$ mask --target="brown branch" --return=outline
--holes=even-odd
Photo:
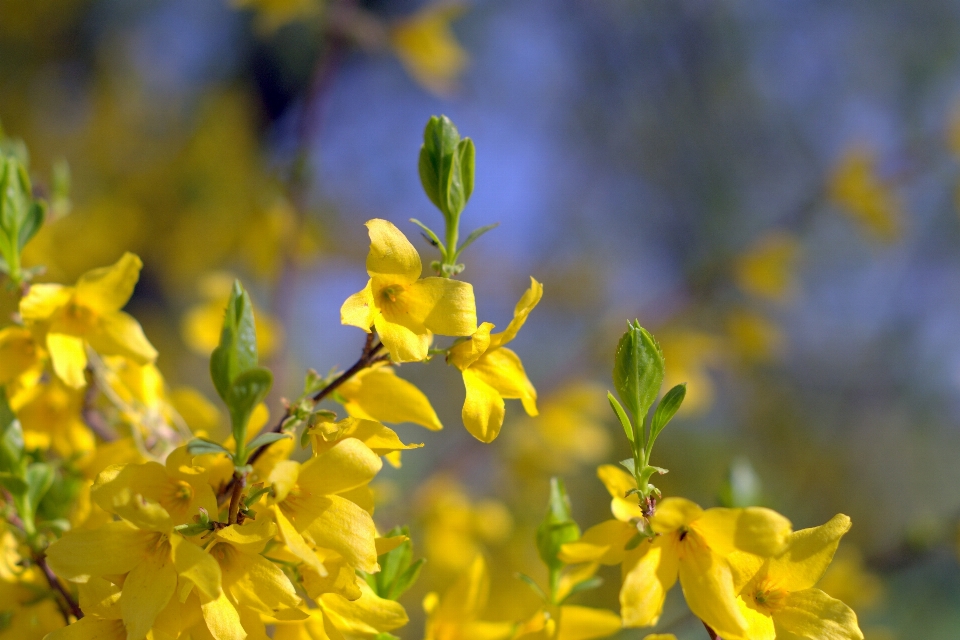
[[[712,628],[705,622],[703,624],[711,640],[722,640]]]
[[[95,404],[96,398],[99,392],[92,366],[86,369],[91,372],[86,392],[85,391],[81,412],[82,418],[87,427],[97,436],[105,442],[111,442],[118,439],[117,434],[109,425],[101,412],[96,409]]]
[[[84,615],[78,604],[50,568],[46,562],[44,554],[40,553],[34,557],[34,561],[37,566],[41,568],[49,584],[59,595],[62,599],[57,599],[57,603],[62,613],[67,624],[71,623],[70,616],[72,615],[77,621],[85,616]]]
[[[362,370],[378,362],[385,360],[390,356],[378,353],[383,349],[383,343],[375,340],[375,335],[371,332],[367,334],[362,354],[354,364],[327,385],[310,397],[311,402],[315,405],[326,398],[342,385]],[[292,416],[294,408],[289,406],[282,416],[274,426],[260,433],[282,433],[285,422]],[[235,473],[233,478],[222,487],[218,494],[218,504],[221,504],[227,495],[236,495],[235,486],[237,477]],[[270,444],[260,447],[248,457],[247,464],[252,465],[263,455]],[[233,498],[231,498],[231,517],[233,514]],[[231,518],[231,523],[235,521]]]
[[[246,474],[242,474],[235,472],[232,481],[232,491],[228,519],[228,524],[238,524],[238,515],[243,491],[246,485]]]

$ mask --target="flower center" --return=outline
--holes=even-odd
[[[753,595],[753,599],[756,605],[763,610],[771,611],[782,609],[788,594],[786,590],[776,587],[766,579],[757,585]]]
[[[72,333],[83,334],[93,330],[96,326],[98,319],[98,314],[93,310],[87,306],[78,303],[74,298],[64,306],[62,319]]]

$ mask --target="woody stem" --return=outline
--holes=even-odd
[[[242,496],[246,483],[246,474],[234,472],[232,483],[232,491],[229,509],[228,524],[236,524],[238,521],[238,515]]]
[[[722,640],[712,628],[705,622],[702,622],[711,640]]]
[[[69,625],[70,621],[69,616],[71,615],[78,620],[84,617],[84,615],[78,604],[62,584],[50,568],[46,562],[45,555],[39,553],[34,557],[34,561],[41,570],[49,584],[59,595],[62,600],[58,599],[57,603],[66,621]]]

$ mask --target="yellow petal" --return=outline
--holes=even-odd
[[[358,580],[362,595],[358,600],[350,601],[336,594],[324,594],[320,599],[323,608],[335,626],[345,634],[364,636],[370,636],[400,628],[409,621],[403,606],[396,602],[378,597],[363,580]]]
[[[90,617],[85,617],[66,627],[56,630],[45,636],[45,640],[126,640],[127,633],[121,620],[103,620]]]
[[[566,563],[595,562],[610,565],[623,563],[625,552],[625,547],[638,533],[636,526],[619,520],[609,520],[592,527],[586,531],[578,541],[571,543],[564,544],[561,549],[560,558]]]
[[[611,507],[614,516],[620,521],[628,521],[632,518],[639,518],[643,515],[637,500],[628,498],[626,493],[637,488],[635,479],[622,468],[612,465],[601,465],[597,471],[597,475],[608,491],[612,498]]]
[[[759,507],[751,507],[743,509],[714,508],[706,510],[692,525],[703,537],[714,551],[722,555],[738,550],[766,557],[782,553],[786,548],[787,540],[792,530],[792,525],[786,518],[773,510]]]
[[[170,540],[175,569],[182,579],[190,580],[207,599],[215,599],[221,593],[221,573],[219,565],[205,550],[180,536],[171,536]]]
[[[408,422],[420,425],[432,430],[442,430],[442,425],[428,399],[415,385],[397,376],[392,367],[378,367],[362,371],[352,379],[340,386],[338,391],[347,401],[345,407],[350,415],[359,418],[391,423],[403,423]]]
[[[247,634],[240,622],[239,614],[223,592],[217,598],[201,604],[203,618],[208,630],[215,640],[246,640]]]
[[[121,615],[119,601],[121,592],[120,587],[103,578],[92,577],[85,583],[81,583],[77,585],[79,597],[79,605],[86,616],[93,616],[101,618],[119,619]]]
[[[542,297],[543,290],[542,284],[531,277],[531,286],[524,294],[516,306],[514,312],[514,316],[505,331],[497,335],[493,336],[492,346],[497,347],[505,344],[513,340],[520,329],[524,324],[529,314],[538,303]]]
[[[704,513],[703,509],[691,501],[683,498],[671,497],[660,501],[657,505],[655,513],[651,520],[651,528],[656,532],[662,534],[673,532],[695,521]]]
[[[783,608],[776,611],[773,616],[778,638],[813,638],[827,640],[863,640],[864,636],[859,628],[855,612],[842,602],[831,597],[817,589],[808,589],[792,593],[786,597]]]
[[[139,257],[134,254],[127,252],[114,265],[91,270],[81,276],[77,282],[76,288],[77,298],[79,302],[101,313],[107,313],[119,310],[127,303],[139,278],[142,263]]]
[[[88,335],[87,338],[94,350],[105,355],[119,355],[130,359],[140,365],[146,365],[156,360],[157,352],[146,337],[139,323],[130,315],[120,311],[102,315],[100,319],[99,331]]]
[[[360,291],[348,297],[341,307],[341,323],[345,325],[355,326],[369,332],[374,322],[374,318],[376,314],[376,310],[373,304],[371,289],[371,283],[369,280],[366,287]]]
[[[595,562],[582,564],[578,567],[574,567],[562,573],[556,592],[556,600],[562,602],[565,598],[569,596],[574,587],[581,583],[594,577],[599,568],[599,564]]]
[[[87,358],[83,340],[75,336],[57,333],[48,333],[46,343],[54,370],[59,378],[66,384],[74,388],[82,388],[86,383],[84,373],[87,363]]]
[[[738,597],[737,602],[739,608],[747,623],[745,637],[749,640],[777,640],[778,636],[773,619],[768,611],[752,607],[746,604],[742,598]]]
[[[559,631],[557,635],[557,640],[589,640],[606,637],[615,633],[621,629],[621,622],[620,617],[611,611],[578,606],[567,605],[560,608]]]
[[[33,284],[20,303],[20,312],[23,319],[28,322],[44,321],[50,318],[57,309],[67,304],[74,293],[74,288],[55,284]]]
[[[394,362],[418,362],[426,358],[432,339],[432,334],[424,328],[420,331],[416,332],[403,325],[389,321],[382,314],[375,316],[374,325],[379,336]]]
[[[485,322],[480,325],[475,333],[468,339],[454,345],[449,351],[447,361],[462,371],[471,365],[481,356],[487,351],[490,346],[491,337],[490,334],[494,327],[491,323]]]
[[[676,546],[673,540],[660,536],[649,542],[641,542],[640,546],[627,555],[622,568],[623,578],[620,595],[621,614],[623,625],[629,627],[650,626],[656,624],[662,612],[664,601],[667,593],[677,580],[678,574],[678,560]]]
[[[515,352],[504,347],[486,351],[469,369],[491,386],[505,399],[521,399],[528,414],[533,416],[537,415],[536,404],[537,393],[526,375],[521,361]]]
[[[309,619],[290,623],[277,622],[274,640],[342,640],[342,635],[323,614],[322,609],[312,609]]]
[[[731,568],[734,584],[734,590],[737,594],[743,591],[744,587],[753,580],[769,560],[753,554],[737,551],[735,551],[726,556],[726,560]]]
[[[789,536],[785,553],[770,560],[768,574],[780,588],[790,591],[799,591],[811,588],[818,582],[832,561],[841,537],[850,529],[851,521],[846,515],[838,514],[828,522],[818,527],[800,530]]]
[[[679,575],[682,589],[687,603],[692,612],[716,631],[721,638],[743,638],[746,631],[747,623],[737,604],[737,595],[734,590],[731,569],[722,557],[712,552],[698,534],[691,532],[678,545],[680,549]]]
[[[229,544],[219,543],[211,547],[211,555],[219,561],[223,578],[224,589],[229,591],[238,603],[240,614],[246,606],[266,615],[275,616],[282,610],[296,608],[302,600],[296,595],[295,588],[280,567],[258,554],[244,552]]]
[[[462,419],[465,427],[473,436],[482,442],[488,443],[496,439],[502,426],[505,414],[505,407],[503,399],[495,388],[491,386],[474,372],[471,367],[463,371],[463,378],[466,391],[466,396],[462,411]]]
[[[644,636],[643,640],[677,640],[676,635],[668,633],[666,634],[649,634]]]
[[[376,530],[373,520],[369,513],[354,503],[339,496],[326,496],[316,499],[320,512],[319,516],[309,525],[307,531],[318,546],[334,550],[342,556],[354,567],[369,572],[376,572],[378,567],[375,542]]]
[[[106,523],[96,530],[84,529],[75,529],[67,533],[48,548],[47,555],[50,566],[58,576],[65,579],[82,581],[85,576],[98,576],[123,574],[129,571],[144,558],[158,539],[158,534],[139,530],[122,521]],[[110,553],[104,553],[104,549],[109,549]]]
[[[7,327],[0,331],[0,384],[6,385],[36,365],[39,360],[39,351],[30,330],[20,327]]]
[[[366,265],[369,276],[385,278],[401,284],[408,284],[417,280],[421,275],[422,267],[420,258],[416,250],[406,237],[398,228],[388,221],[380,219],[372,219],[366,223],[371,243]]]
[[[319,576],[323,577],[327,575],[327,571],[314,550],[309,547],[301,535],[289,521],[280,508],[274,507],[274,511],[279,533],[286,546],[288,551],[315,571]]]
[[[320,425],[312,432],[314,450],[317,454],[330,448],[334,443],[346,438],[355,438],[361,441],[377,454],[382,456],[393,452],[422,447],[424,444],[404,444],[394,431],[373,420],[361,419],[351,417],[330,425]]]
[[[439,277],[428,277],[413,283],[403,291],[398,302],[405,302],[406,312],[414,322],[421,323],[428,329],[436,334],[450,336],[469,336],[477,330],[476,308],[473,288],[471,284],[457,280]],[[393,321],[398,321],[391,317],[393,305],[380,304],[381,311]]]
[[[217,538],[228,542],[232,545],[248,553],[260,553],[267,542],[276,535],[277,527],[269,518],[262,517],[254,520],[248,520],[241,525],[231,525],[220,530],[215,534]]]
[[[165,557],[161,554],[152,554],[132,569],[124,580],[120,600],[121,609],[129,640],[143,640],[151,628],[157,616],[164,608],[174,593],[177,583],[177,574],[170,560],[169,556]]]
[[[351,567],[341,558],[326,560],[327,575],[322,576],[306,567],[301,566],[301,574],[304,587],[311,598],[317,599],[325,593],[336,593],[351,601],[360,598],[362,594],[358,585],[358,577],[355,570]]]
[[[372,480],[381,469],[382,463],[379,456],[358,439],[348,438],[338,442],[332,447],[302,465],[297,484],[315,494],[335,494],[350,490],[365,484]]]

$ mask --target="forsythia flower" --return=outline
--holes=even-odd
[[[741,256],[737,260],[735,266],[735,278],[738,286],[747,293],[776,302],[786,302],[796,293],[796,268],[801,249],[799,241],[793,236],[783,232],[772,232],[762,237]]]
[[[139,324],[134,318],[120,310],[127,302],[139,277],[142,262],[135,254],[125,253],[118,262],[111,266],[92,270],[81,276],[74,287],[52,284],[34,284],[20,303],[20,313],[27,325],[45,333],[45,345],[57,376],[71,387],[78,388],[85,386],[84,370],[87,364],[86,346],[104,355],[122,355],[142,365],[153,362],[158,354],[145,336]]]
[[[506,640],[512,637],[516,625],[510,622],[487,622],[478,619],[483,611],[489,594],[489,575],[486,563],[482,555],[477,555],[467,570],[441,597],[435,592],[428,593],[422,603],[427,616],[425,640],[469,640],[481,638],[488,640]]]
[[[830,199],[872,235],[882,241],[889,242],[897,239],[902,234],[903,220],[902,207],[895,191],[890,184],[884,182],[877,171],[877,159],[875,153],[866,147],[856,146],[846,151],[829,178],[828,191]]]
[[[622,629],[620,616],[608,610],[575,605],[560,604],[562,605],[546,607],[537,613],[521,627],[516,636],[534,640],[538,637],[551,640],[592,640],[609,636]],[[559,582],[555,600],[562,603],[569,596],[576,585],[592,578],[599,567],[595,562],[564,573]]]
[[[740,552],[730,554],[729,561],[737,578],[739,609],[748,622],[748,630],[743,637],[750,640],[791,640],[798,638],[845,640],[863,640],[854,611],[845,604],[814,587],[830,564],[842,535],[849,530],[851,523],[847,516],[839,514],[824,525],[795,532],[788,537],[786,550],[774,557],[766,559]]]
[[[622,563],[623,581],[620,594],[621,614],[625,626],[647,626],[655,624],[661,614],[666,594],[679,577],[686,601],[692,612],[709,625],[722,637],[733,639],[743,637],[747,623],[737,604],[732,570],[725,557],[736,549],[764,557],[782,553],[791,525],[783,516],[764,508],[729,509],[719,508],[704,510],[691,501],[681,498],[668,498],[658,503],[655,514],[649,518],[649,527],[658,535],[632,546],[638,533],[636,523],[644,517],[639,505],[626,499],[627,492],[637,487],[632,476],[611,465],[599,467],[598,473],[613,498],[611,508],[616,519],[594,526],[577,542],[564,545],[561,557],[566,562],[600,562],[606,564]]]
[[[464,12],[464,6],[459,4],[439,4],[428,7],[412,16],[397,23],[390,31],[390,42],[400,61],[413,78],[427,89],[441,96],[450,94],[458,77],[467,65],[469,57],[460,45],[450,27],[450,23]]]
[[[385,366],[375,366],[359,372],[336,390],[345,400],[345,409],[353,417],[381,422],[394,423],[408,422],[420,425],[432,430],[442,430],[442,425],[427,397],[414,385],[396,375],[392,367]]]
[[[505,413],[504,398],[520,399],[528,415],[537,416],[536,392],[526,375],[519,357],[511,350],[503,347],[514,338],[542,296],[542,285],[531,277],[531,286],[516,305],[513,318],[504,332],[490,335],[494,325],[484,322],[470,338],[451,347],[447,360],[461,370],[466,390],[466,397],[462,412],[462,419],[469,432],[480,441],[489,443],[497,437],[502,426]]]
[[[426,358],[433,333],[451,336],[468,336],[477,330],[473,289],[470,284],[446,278],[436,277],[420,278],[422,270],[421,260],[415,248],[393,224],[385,220],[374,219],[367,222],[371,243],[366,265],[370,279],[366,287],[346,300],[341,309],[341,323],[358,327],[368,332],[374,327],[394,362],[420,361]]]

